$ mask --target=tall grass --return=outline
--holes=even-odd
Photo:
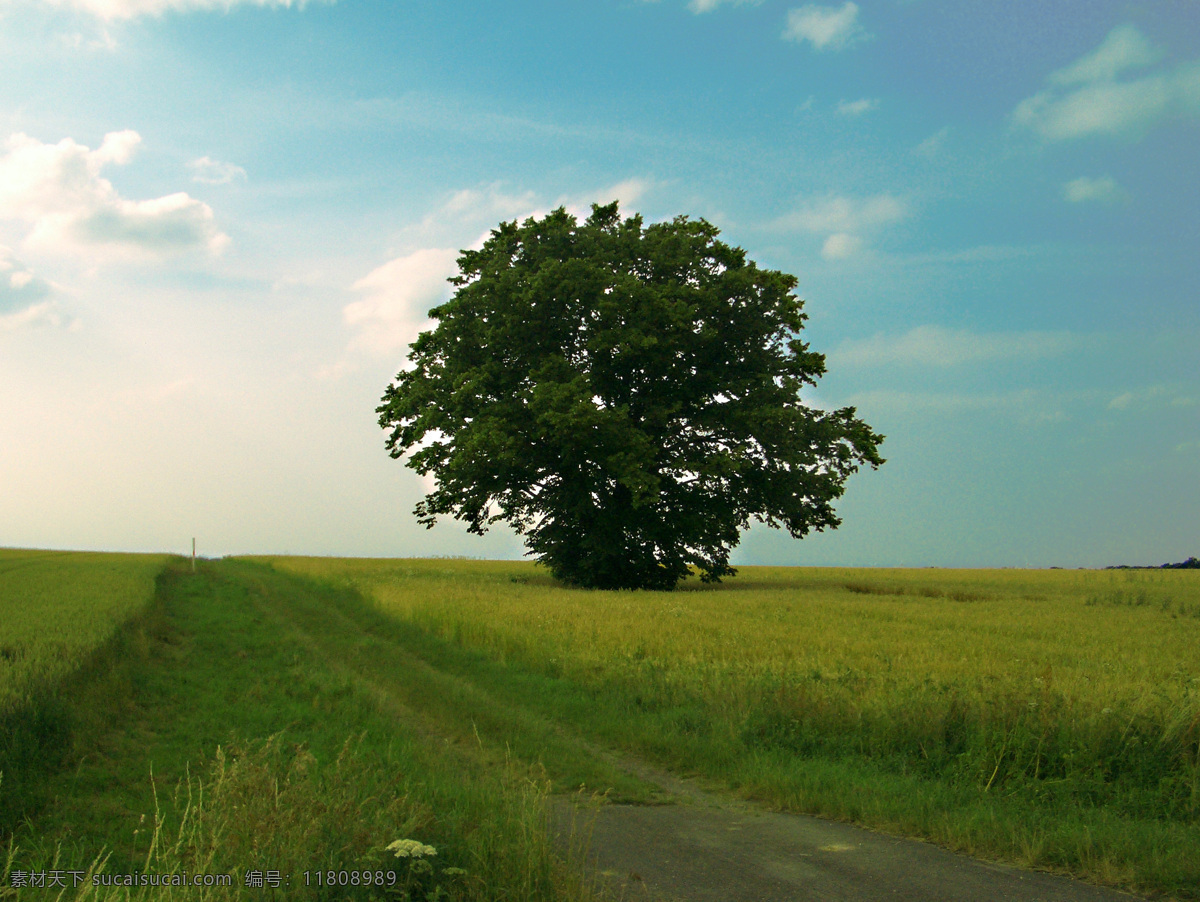
[[[980,804],[1024,823],[1011,830],[967,825],[935,838],[962,847],[1102,876],[1105,869],[1200,892],[1196,828],[1200,815],[1200,574],[1189,572],[968,571],[747,568],[723,586],[670,593],[589,592],[556,586],[530,564],[306,559],[274,559],[277,568],[354,587],[383,611],[455,646],[591,690],[597,702],[584,727],[594,734],[669,762],[729,779],[779,805],[865,819],[932,836],[941,813],[916,809]],[[797,770],[819,760],[840,761],[940,795],[937,802],[910,797],[913,813],[860,799],[841,808],[806,785]],[[1085,863],[1096,854],[1073,840],[1045,840],[1073,818],[1077,832],[1125,833],[1101,865]],[[1166,846],[1157,863],[1121,864],[1146,844]]]
[[[64,700],[75,717],[77,705],[102,708],[110,729],[64,773],[40,776],[53,800],[13,835],[7,856],[0,844],[0,896],[56,869],[66,874],[66,886],[20,889],[22,896],[76,900],[219,900],[249,898],[326,899],[589,900],[592,893],[550,846],[542,772],[516,761],[491,769],[437,737],[418,734],[392,699],[314,654],[292,611],[318,608],[331,597],[303,580],[229,562],[203,563],[196,574],[179,561],[159,573],[154,607],[121,629],[106,646],[126,649],[132,703],[105,707],[105,699],[89,699],[81,685]],[[398,839],[436,848],[436,855],[401,859],[386,847]],[[228,875],[207,885],[162,885],[163,876]],[[398,879],[367,887],[362,874],[390,871]],[[125,647],[140,636],[147,641],[145,652]],[[348,878],[329,885],[329,871]],[[76,887],[70,871],[83,875]]]
[[[0,549],[0,716],[26,704],[80,666],[88,656],[113,635],[122,624],[148,606],[154,594],[155,579],[167,559],[165,555],[140,555]]]
[[[486,900],[591,899],[590,891],[561,864],[550,847],[543,787],[515,767],[489,780],[453,780],[445,770],[421,768],[409,774],[397,773],[352,739],[334,761],[324,766],[305,748],[280,735],[219,749],[205,773],[181,780],[171,795],[156,799],[142,824],[143,852],[134,869],[112,867],[109,855],[101,851],[88,862],[70,862],[61,846],[35,857],[11,855],[0,872],[0,887],[21,887],[42,897],[81,902],[210,902],[263,897],[312,900]],[[424,855],[400,857],[387,848],[398,840],[410,840]],[[65,876],[57,887],[47,875],[56,871]]]
[[[36,802],[36,789],[41,773],[60,764],[70,753],[84,720],[104,718],[104,709],[113,707],[128,687],[121,686],[117,666],[100,666],[105,659],[119,660],[137,654],[138,637],[125,631],[132,620],[147,614],[153,601],[156,577],[167,559],[164,555],[103,554],[0,549],[0,836]],[[107,682],[79,686],[84,671],[98,668],[106,670]],[[79,705],[80,692],[91,697],[92,705]]]

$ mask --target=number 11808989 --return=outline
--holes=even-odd
[[[306,886],[325,887],[368,886],[393,886],[398,882],[399,876],[397,872],[389,870],[317,870],[319,871],[304,871],[304,882]]]

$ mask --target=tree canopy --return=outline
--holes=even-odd
[[[825,373],[825,360],[799,338],[806,318],[793,275],[758,268],[741,249],[723,243],[711,223],[685,217],[645,226],[640,215],[621,219],[616,204],[596,206],[583,224],[562,207],[539,219],[501,223],[479,250],[462,251],[452,299],[429,312],[438,325],[412,343],[406,367],[386,390],[377,410],[392,458],[408,454],[407,467],[436,478],[435,488],[414,509],[421,523],[431,527],[439,515],[453,515],[479,535],[496,522],[507,521],[554,576],[571,584],[602,588],[672,588],[694,568],[706,582],[733,573],[728,556],[752,520],[783,528],[796,538],[840,524],[832,505],[859,464],[881,465],[879,436],[848,407],[828,412],[806,406],[799,393]]]

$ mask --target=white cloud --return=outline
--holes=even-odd
[[[901,200],[887,193],[864,198],[854,198],[832,195],[810,201],[794,211],[775,220],[773,224],[774,228],[827,234],[821,253],[827,260],[844,259],[856,253],[864,246],[858,233],[875,231],[904,219],[908,214],[907,205]]]
[[[58,35],[57,40],[60,45],[70,50],[113,51],[118,47],[117,41],[106,27],[100,27],[91,37],[78,32]]]
[[[63,321],[57,309],[57,305],[52,301],[43,301],[12,313],[0,314],[0,334],[42,326],[59,327]]]
[[[1018,126],[1031,129],[1051,141],[1069,140],[1094,135],[1103,135],[1137,139],[1167,117],[1200,115],[1200,62],[1192,62],[1122,81],[1119,77],[1130,70],[1143,69],[1159,62],[1162,56],[1132,25],[1122,25],[1114,29],[1097,49],[1048,77],[1049,87],[1022,101],[1013,112],[1013,122]]]
[[[1144,410],[1162,406],[1181,407],[1196,406],[1198,402],[1196,398],[1179,393],[1179,386],[1159,384],[1124,392],[1112,398],[1106,407],[1112,410]]]
[[[1161,50],[1154,48],[1134,26],[1126,24],[1114,28],[1101,45],[1072,64],[1051,74],[1049,82],[1059,85],[1085,84],[1100,81],[1111,81],[1127,69],[1142,68],[1158,63],[1163,55]]]
[[[377,268],[354,284],[353,289],[364,294],[363,298],[346,306],[343,311],[345,323],[359,330],[353,345],[356,349],[379,355],[391,354],[409,345],[421,331],[429,326],[428,311],[448,298],[452,289],[446,280],[457,272],[458,250],[444,248],[430,248],[397,258]]]
[[[57,327],[65,323],[55,300],[51,297],[52,287],[48,282],[32,273],[22,261],[15,257],[10,249],[0,245],[0,334],[41,326]]]
[[[527,191],[517,194],[506,193],[501,183],[494,183],[481,189],[463,189],[454,193],[438,212],[430,215],[435,217],[447,214],[457,218],[470,219],[522,219],[534,214],[539,205],[537,197],[533,191]]]
[[[650,180],[639,178],[630,178],[595,192],[591,192],[592,199],[585,201],[589,210],[592,202],[604,204],[617,200],[623,211],[629,212],[629,208],[636,206],[646,193],[654,187],[654,183]]]
[[[865,98],[853,102],[839,101],[836,110],[838,114],[847,116],[856,117],[872,111],[878,107],[879,103],[878,99],[871,99]]]
[[[159,16],[169,12],[208,11],[230,11],[234,6],[245,5],[264,7],[303,7],[307,0],[39,0],[42,4],[57,7],[65,7],[77,10],[107,21],[129,19],[144,15]]]
[[[945,142],[951,131],[950,126],[946,126],[924,140],[914,148],[914,152],[918,155],[931,159],[937,156],[941,151]]]
[[[1068,332],[1019,332],[979,334],[966,330],[927,325],[918,327],[898,336],[879,334],[867,339],[845,342],[829,355],[841,366],[859,366],[866,367],[896,365],[947,367],[1007,360],[1031,360],[1056,356],[1071,350],[1080,344],[1080,338]]]
[[[419,225],[406,236],[411,245],[454,245],[458,247],[479,247],[501,221],[523,221],[530,217],[541,217],[561,205],[578,218],[587,218],[591,204],[618,201],[623,214],[630,215],[645,195],[656,187],[657,183],[647,178],[629,178],[605,188],[562,195],[552,201],[530,190],[514,192],[499,182],[477,188],[455,191],[442,205],[422,219]]]
[[[22,261],[15,257],[12,250],[0,244],[0,312],[23,306],[44,298],[50,293],[51,287],[46,281],[34,275]]]
[[[692,12],[698,14],[710,12],[725,4],[742,5],[749,3],[757,5],[762,0],[690,0],[688,7]]]
[[[873,411],[887,411],[889,415],[912,415],[962,413],[974,411],[1006,412],[1027,423],[1041,423],[1061,421],[1067,416],[1058,405],[1076,400],[1068,396],[1051,394],[1028,389],[1002,394],[930,393],[886,389],[854,393],[844,400],[870,417]]]
[[[441,247],[430,247],[393,259],[353,284],[353,289],[363,294],[362,299],[347,305],[342,312],[346,323],[357,330],[351,347],[371,354],[390,355],[408,346],[421,331],[431,326],[426,312],[448,298],[453,288],[445,281],[457,272],[458,247],[480,248],[500,222],[545,216],[548,210],[562,206],[579,219],[589,216],[591,203],[605,204],[617,199],[627,216],[645,193],[656,185],[650,179],[630,178],[600,190],[581,192],[549,202],[531,191],[511,192],[500,183],[454,192],[436,211],[427,216],[413,233],[425,242],[434,237]],[[341,374],[341,370],[327,368],[322,375],[328,379]]]
[[[841,49],[856,41],[867,37],[858,21],[859,8],[855,2],[848,2],[839,7],[810,4],[789,11],[783,37],[801,43],[808,41],[816,50]]]
[[[205,156],[188,163],[188,168],[192,170],[193,180],[200,183],[213,185],[228,184],[239,179],[245,180],[247,175],[245,170],[241,167],[231,163],[214,160]]]
[[[851,257],[859,251],[862,244],[861,239],[853,235],[845,233],[835,233],[827,238],[822,247],[821,254],[826,260],[837,260]]]
[[[1105,83],[1087,86],[1064,96],[1052,91],[1043,91],[1024,101],[1014,111],[1014,120],[1018,125],[1031,128],[1050,141],[1069,140],[1090,135],[1138,137],[1167,115],[1171,105],[1172,86],[1164,77],[1149,77],[1128,83]]]
[[[420,223],[405,231],[404,242],[410,246],[432,246],[479,247],[500,221],[523,220],[531,216],[542,216],[551,208],[532,191],[512,192],[501,181],[480,187],[457,190],[439,206],[421,219]]]
[[[159,255],[198,249],[219,252],[228,242],[228,237],[217,229],[211,207],[181,192],[143,201],[124,199],[100,172],[105,166],[127,164],[141,140],[137,133],[129,130],[107,134],[100,147],[93,151],[67,137],[56,144],[46,144],[19,132],[8,139],[0,156],[0,219],[22,220],[31,227],[23,243],[47,251],[94,256],[105,252],[128,255]]]
[[[851,232],[891,224],[904,218],[908,213],[905,202],[887,193],[859,199],[835,195],[829,195],[811,202],[776,221],[777,226],[815,232]]]
[[[1098,178],[1081,177],[1068,182],[1063,185],[1062,193],[1065,200],[1072,203],[1084,203],[1089,202],[1112,203],[1122,200],[1126,197],[1126,193],[1111,176],[1106,175]]]
[[[482,189],[466,189],[455,192],[441,208],[427,219],[449,217],[472,221],[497,223],[501,220],[523,220],[531,216],[542,216],[552,208],[563,206],[577,215],[588,215],[592,203],[606,204],[617,200],[624,211],[633,206],[654,186],[650,179],[630,178],[602,189],[559,196],[554,202],[547,202],[531,190],[515,194],[506,192],[501,183],[494,183]]]
[[[1033,246],[980,245],[959,250],[927,252],[894,257],[897,262],[919,265],[930,265],[934,266],[988,264],[1025,259],[1041,253],[1044,249]]]

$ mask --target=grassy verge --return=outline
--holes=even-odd
[[[108,723],[74,767],[44,779],[42,815],[16,832],[4,871],[4,884],[55,870],[80,873],[80,885],[21,892],[67,899],[232,899],[236,898],[343,899],[426,897],[431,893],[453,899],[588,899],[589,893],[550,850],[545,821],[545,784],[538,772],[517,763],[496,767],[426,731],[413,731],[396,716],[405,714],[403,704],[315,654],[311,639],[287,612],[323,605],[322,590],[300,581],[217,561],[203,564],[195,576],[181,565],[168,567],[159,580],[158,602],[162,628],[145,632],[145,655],[128,657],[132,677],[127,704],[105,709]],[[228,875],[229,886],[136,886],[141,875]],[[321,875],[390,872],[398,876],[389,893],[377,886],[329,886]],[[408,858],[385,849],[395,840],[410,840]],[[122,875],[133,875],[135,886],[121,886]],[[436,848],[436,856],[422,855],[422,845]],[[246,884],[267,880],[262,889]]]
[[[726,783],[783,809],[813,812],[936,840],[952,848],[1146,891],[1200,899],[1200,648],[1200,581],[1192,574],[959,573],[832,571],[754,571],[718,590],[675,593],[591,593],[557,588],[521,564],[278,559],[273,565],[324,582],[367,633],[403,649],[449,682],[426,681],[412,703],[424,709],[478,710],[482,737],[540,759],[563,786],[585,772],[535,736],[583,737]],[[334,587],[357,588],[370,600],[365,607]],[[583,778],[602,788],[607,776],[595,769]]]

